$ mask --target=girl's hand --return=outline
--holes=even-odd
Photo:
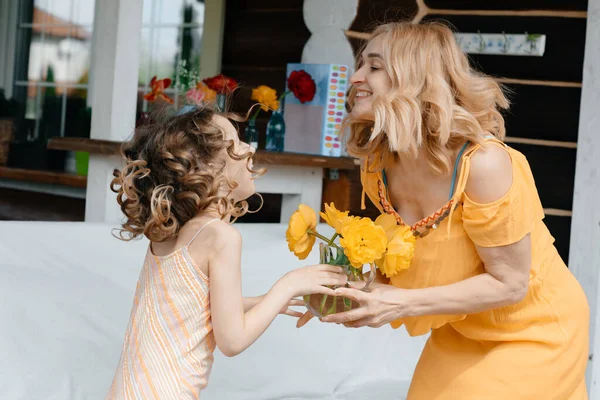
[[[323,264],[318,264],[297,269],[287,273],[278,283],[287,293],[291,299],[300,296],[317,293],[325,294],[334,296],[336,291],[326,286],[344,286],[347,282],[347,277],[341,267]]]
[[[298,306],[304,306],[304,301],[297,299],[291,299],[286,306],[285,306],[280,310],[279,314],[282,314],[294,317],[302,317],[303,313],[292,309],[289,307]],[[248,311],[258,304],[266,295],[260,295],[262,296],[250,297],[243,297],[244,307],[244,312]]]
[[[298,299],[291,299],[288,304],[288,305],[283,308],[280,312],[280,314],[286,315],[298,318],[302,317],[304,314],[301,312],[292,309],[289,307],[296,306],[303,306],[305,305],[303,301]]]

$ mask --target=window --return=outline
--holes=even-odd
[[[22,111],[16,122],[17,128],[9,155],[9,166],[23,168],[65,170],[68,163],[65,152],[47,150],[47,139],[58,136],[89,137],[91,122],[91,110],[88,97],[88,81],[91,59],[95,0],[17,0],[18,10],[15,14],[16,28],[16,50],[10,61],[5,63],[15,72],[9,82],[12,86],[12,95],[21,106]],[[153,76],[168,77],[178,83],[177,65],[182,60],[199,70],[201,40],[204,27],[205,4],[203,0],[143,0],[143,7],[138,88],[138,112],[147,111],[153,106],[143,99],[143,94],[149,90],[149,82]],[[166,92],[177,100],[178,94],[173,84]]]
[[[177,66],[180,61],[185,60],[186,64],[197,70],[199,69],[201,54],[200,50],[204,18],[205,6],[203,1],[195,0],[144,0],[139,77],[138,111],[147,111],[153,106],[143,99],[143,94],[149,90],[149,83],[152,77],[165,78],[171,78],[173,83],[166,93],[173,97],[177,103],[179,94],[175,88],[175,84],[180,78],[177,73]]]
[[[81,108],[85,109],[87,104],[87,80],[90,63],[91,41],[93,26],[94,0],[36,0],[21,2],[18,26],[18,35],[19,39],[14,88],[15,97],[24,105],[25,129],[18,133],[17,140],[33,141],[37,139],[55,136],[65,136],[67,131],[77,129],[76,124]]]
[[[88,75],[90,65],[91,43],[92,38],[95,0],[21,0],[18,4],[16,51],[14,55],[13,96],[21,106],[21,115],[17,117],[15,137],[9,153],[9,165],[14,167],[65,170],[65,152],[49,152],[46,148],[48,138],[56,136],[89,136],[89,127],[91,116],[87,101]]]

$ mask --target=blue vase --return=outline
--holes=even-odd
[[[253,117],[252,119],[248,120],[248,124],[245,129],[244,134],[244,138],[245,142],[249,144],[256,149],[257,149],[258,145],[258,131],[256,127],[256,121]]]
[[[273,112],[269,120],[267,125],[266,138],[266,144],[265,149],[268,151],[275,151],[282,152],[284,148],[285,124],[283,116],[283,98],[280,103],[279,109]]]

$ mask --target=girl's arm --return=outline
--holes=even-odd
[[[224,223],[217,223],[214,228],[217,232],[216,239],[215,252],[209,259],[210,293],[212,324],[217,345],[222,353],[227,356],[235,356],[251,345],[267,328],[283,308],[287,306],[291,299],[297,296],[314,293],[322,293],[333,295],[334,291],[324,285],[344,285],[347,280],[340,267],[325,265],[316,265],[292,271],[283,276],[251,309],[245,313],[241,287],[241,270],[240,266],[242,242],[240,233],[233,227]]]
[[[303,316],[303,313],[294,310],[289,307],[296,306],[304,306],[304,302],[302,300],[292,299],[281,311],[280,309],[280,314],[283,314],[295,317],[299,317]],[[256,305],[263,299],[265,295],[250,297],[243,297],[243,304],[244,312],[248,311]]]

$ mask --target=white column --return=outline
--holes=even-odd
[[[221,73],[222,48],[224,31],[225,11],[225,0],[205,0],[205,11],[203,25],[203,29],[201,49],[200,71],[199,73],[201,78],[205,78],[217,75]]]
[[[133,132],[135,125],[135,120],[143,4],[143,0],[99,0],[95,1],[94,36],[92,51],[91,82],[92,109],[91,138],[119,141],[127,139]],[[112,170],[121,166],[119,157],[91,154],[90,158],[86,199],[86,222],[115,222],[121,220],[121,213],[116,202],[115,194],[110,191],[109,184],[112,179]]]
[[[346,65],[352,70],[354,65],[354,57],[353,50],[345,34],[345,30],[349,28],[357,14],[358,0],[304,0],[303,11],[305,24],[312,33],[303,50],[302,63],[337,63]]]
[[[269,170],[264,176],[256,180],[256,188],[258,193],[267,193],[282,194],[282,204],[280,218],[280,223],[287,223],[290,217],[297,208],[299,204],[306,204],[312,208],[318,213],[321,209],[323,177],[323,168],[319,167],[312,167],[273,165],[259,165],[259,167],[265,167]]]
[[[598,288],[600,284],[600,120],[598,113],[600,106],[600,0],[589,0],[583,74],[583,83],[577,152],[573,212],[571,234],[569,266],[585,290],[590,306],[590,359],[586,376],[590,399],[600,399],[600,341],[599,334],[600,316],[598,312],[600,305],[600,298]]]

